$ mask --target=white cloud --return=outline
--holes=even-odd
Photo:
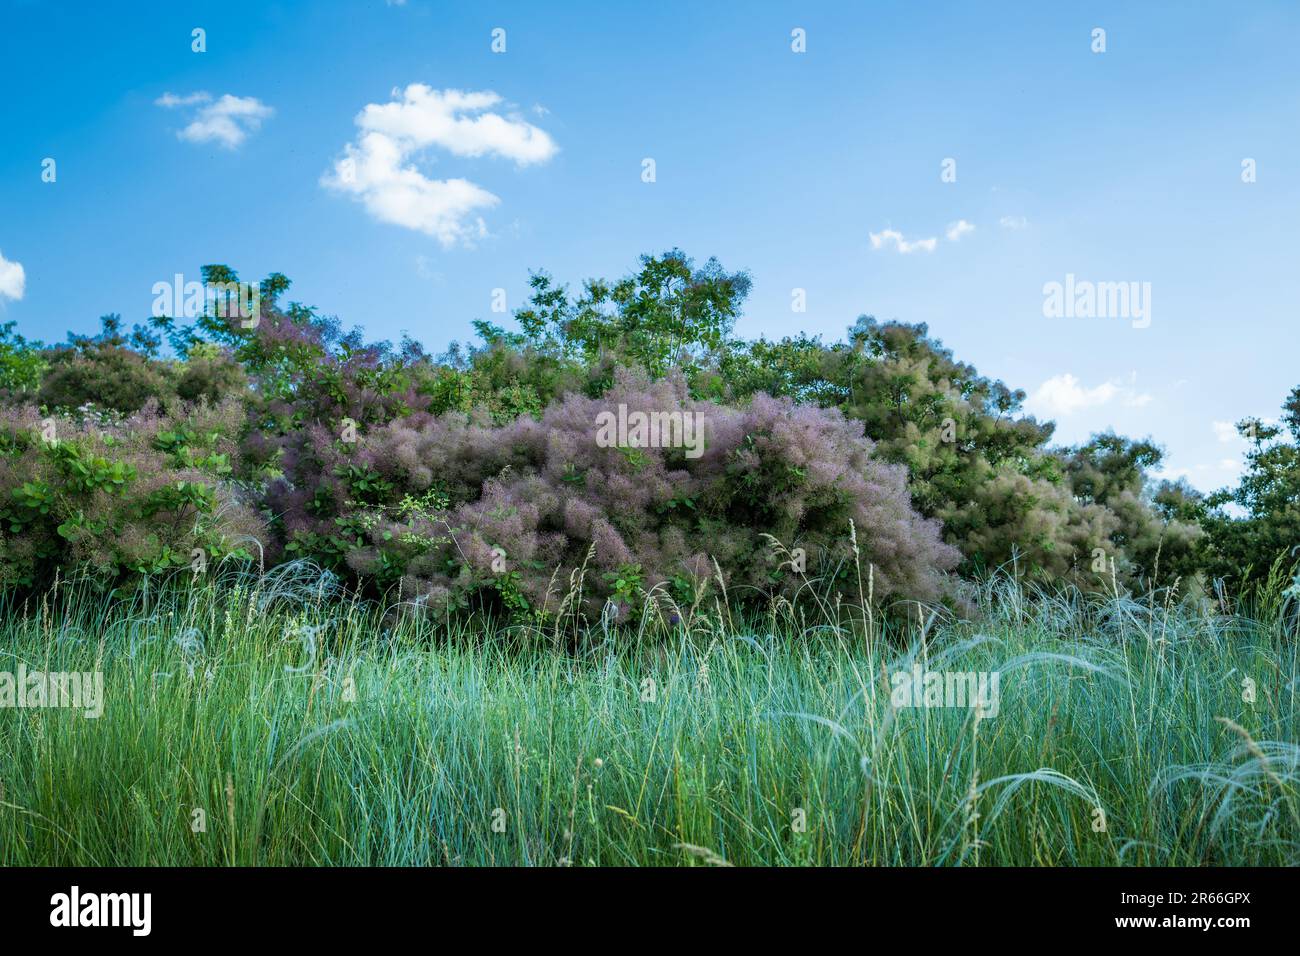
[[[906,240],[900,232],[891,229],[887,229],[879,233],[869,233],[872,250],[879,250],[892,244],[900,254],[909,254],[916,251],[933,252],[937,246],[937,239],[932,237],[918,240]]]
[[[497,206],[500,198],[466,179],[431,180],[413,162],[423,151],[436,147],[461,157],[499,156],[513,161],[520,167],[548,161],[559,149],[547,133],[514,114],[504,115],[489,110],[503,102],[500,96],[490,91],[435,90],[423,84],[411,84],[404,90],[394,89],[390,103],[367,105],[355,118],[361,134],[355,142],[345,145],[343,155],[321,179],[322,185],[349,195],[363,203],[374,218],[433,235],[444,247],[486,236],[486,226],[476,212]]]
[[[549,160],[559,149],[547,133],[516,116],[506,117],[488,110],[503,101],[494,91],[466,92],[451,89],[439,91],[422,84],[411,84],[403,91],[394,90],[392,94],[403,98],[382,105],[370,104],[357,116],[356,123],[363,131],[378,133],[414,148],[439,146],[459,156],[474,157],[494,154],[513,160],[521,166]]]
[[[1003,228],[1012,229],[1022,229],[1028,226],[1027,219],[1023,216],[1004,216],[1000,218],[999,223]]]
[[[263,121],[273,115],[274,110],[254,97],[239,97],[226,94],[215,100],[207,93],[202,91],[184,96],[166,93],[154,102],[157,106],[170,109],[203,105],[193,115],[192,121],[177,134],[180,139],[197,143],[214,141],[229,149],[237,148],[250,133],[258,129]]]
[[[1172,467],[1162,466],[1152,470],[1152,477],[1158,480],[1178,481],[1185,480],[1201,490],[1207,490],[1222,487],[1239,479],[1244,470],[1243,462],[1236,459],[1221,459],[1213,463],[1198,463],[1188,467]]]
[[[1121,382],[1111,381],[1089,388],[1085,387],[1073,374],[1065,373],[1046,380],[1027,400],[1026,408],[1034,414],[1041,417],[1069,416],[1081,411],[1106,405],[1117,400],[1127,407],[1140,407],[1149,403],[1153,397]]]
[[[948,226],[946,233],[947,240],[955,242],[959,241],[963,235],[967,234],[974,231],[976,227],[971,223],[963,219],[959,219]]]
[[[0,298],[8,298],[16,301],[23,299],[25,288],[25,270],[20,263],[7,260],[0,251]]]
[[[164,94],[155,101],[155,105],[165,108],[174,108],[194,105],[211,101],[211,95],[203,90],[184,96],[179,96],[169,92]]]
[[[1224,443],[1229,443],[1235,441],[1240,440],[1240,436],[1235,427],[1232,423],[1223,421],[1213,421],[1212,428],[1218,441]]]

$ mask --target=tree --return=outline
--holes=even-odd
[[[14,398],[38,389],[48,364],[42,352],[43,343],[29,341],[14,331],[16,322],[10,321],[0,325],[0,396]]]
[[[1210,573],[1232,583],[1241,584],[1264,581],[1277,560],[1292,564],[1300,538],[1300,386],[1294,388],[1284,403],[1280,422],[1270,425],[1256,418],[1240,421],[1236,430],[1251,444],[1245,460],[1245,471],[1235,489],[1223,489],[1207,497],[1205,522],[1210,538]]]

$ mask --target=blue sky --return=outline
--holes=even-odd
[[[154,283],[222,261],[250,280],[278,270],[293,279],[292,296],[381,339],[407,332],[437,351],[491,313],[494,288],[521,305],[530,269],[544,268],[566,283],[631,271],[639,254],[674,248],[753,272],[754,290],[737,331],[749,337],[806,331],[836,338],[861,313],[927,324],[959,357],[1031,394],[1031,409],[1058,422],[1058,438],[1071,443],[1107,426],[1166,445],[1168,472],[1210,489],[1233,480],[1244,445],[1223,425],[1249,415],[1272,416],[1297,379],[1292,342],[1300,293],[1296,215],[1300,210],[1300,6],[1292,3],[510,3],[368,2],[85,5],[0,1],[0,80],[4,136],[0,168],[0,318],[47,342],[94,328],[104,312],[137,322],[150,315]],[[1044,284],[1082,281],[1149,283],[1149,326],[1123,317],[1045,317]],[[792,312],[792,289],[806,289],[807,312]],[[205,30],[206,52],[192,51],[192,29]],[[794,29],[806,31],[806,53],[791,50]],[[44,159],[56,160],[56,181],[42,181]],[[495,28],[505,30],[505,53],[492,52]],[[655,182],[643,182],[643,159],[655,160]],[[1105,29],[1105,52],[1094,52],[1093,29]],[[944,160],[955,159],[956,181],[943,182]],[[1243,182],[1244,159],[1255,160],[1255,182]],[[351,143],[354,175],[339,178]]]

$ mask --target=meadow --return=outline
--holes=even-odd
[[[669,250],[616,281],[589,280],[578,291],[537,272],[511,329],[475,321],[478,342],[431,357],[417,341],[375,342],[287,296],[290,280],[276,272],[257,284],[258,321],[244,324],[217,307],[188,324],[163,315],[130,327],[106,315],[100,333],[49,346],[0,329],[0,865],[1280,865],[1300,862],[1295,543],[1300,537],[1300,388],[1275,424],[1244,418],[1235,428],[1249,448],[1239,486],[1207,494],[1165,476],[1157,442],[1102,432],[1077,447],[1054,444],[1055,424],[1024,413],[1025,391],[979,374],[921,326],[861,316],[842,338],[743,339],[735,334],[751,276]],[[44,706],[73,677],[97,697],[89,706]],[[235,271],[209,264],[204,286],[231,289]]]
[[[71,709],[0,708],[0,865],[574,865],[1100,865],[1292,865],[1300,861],[1300,749],[1297,745],[1295,605],[1279,584],[1229,613],[1216,604],[1033,588],[1003,574],[973,587],[966,614],[920,603],[865,612],[845,605],[774,605],[767,614],[735,618],[721,601],[684,614],[668,628],[543,629],[476,617],[402,613],[331,591],[328,577],[299,562],[262,575],[227,574],[182,587],[145,588],[115,600],[63,583],[37,601],[0,608],[0,670],[95,671],[104,674],[104,714],[95,719]],[[981,719],[972,707],[896,707],[890,680],[919,666],[931,672],[993,672],[1000,676],[997,712]]]

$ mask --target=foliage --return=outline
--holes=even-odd
[[[803,336],[774,343],[761,340],[733,354],[721,372],[733,396],[763,389],[836,408],[861,421],[884,459],[907,466],[913,498],[920,512],[943,521],[946,540],[962,549],[967,572],[1009,567],[1043,580],[1070,579],[1087,586],[1111,585],[1111,560],[1118,578],[1128,583],[1165,584],[1179,574],[1194,574],[1196,528],[1164,515],[1154,507],[1144,473],[1160,463],[1160,450],[1148,442],[1130,443],[1111,435],[1074,450],[1054,451],[1048,445],[1054,426],[1021,413],[1025,393],[985,377],[930,337],[925,324],[879,323],[865,315],[850,329],[847,342],[828,345]],[[1107,571],[1101,576],[1093,567],[1100,551]]]
[[[1065,474],[1079,507],[1105,509],[1108,530],[1105,557],[1116,562],[1116,571],[1128,578],[1144,577],[1155,586],[1163,586],[1180,578],[1189,585],[1203,564],[1204,533],[1195,520],[1195,492],[1186,486],[1165,482],[1150,489],[1144,474],[1160,463],[1163,451],[1149,441],[1134,441],[1110,433],[1095,436],[1091,441],[1065,453]]]
[[[457,346],[450,356],[461,359],[472,380],[471,391],[477,398],[520,385],[543,406],[574,390],[597,398],[613,384],[616,367],[641,368],[654,379],[673,372],[684,374],[697,397],[722,397],[717,387],[710,388],[711,372],[734,346],[732,331],[752,281],[746,272],[729,273],[713,258],[700,267],[676,248],[659,256],[642,255],[638,271],[616,282],[591,279],[576,298],[544,272],[530,278],[532,293],[528,304],[514,314],[521,331],[511,332],[486,322],[473,323],[483,345],[464,354]]]
[[[247,379],[241,368],[223,348],[192,338],[177,338],[170,319],[161,320],[149,326],[135,326],[129,334],[123,334],[120,317],[110,314],[101,318],[102,333],[95,336],[70,336],[69,344],[46,350],[41,356],[47,368],[34,398],[48,410],[72,411],[88,404],[127,415],[135,413],[152,400],[170,408],[182,402],[206,401],[215,404],[229,398],[243,399]],[[166,360],[158,358],[164,333],[186,350],[182,359]]]
[[[38,402],[47,408],[69,411],[87,404],[93,404],[127,414],[139,411],[147,402],[164,398],[170,390],[167,372],[159,363],[114,340],[84,340],[76,345],[56,348],[48,352],[50,367],[36,396]]]
[[[1150,480],[1163,455],[1156,443],[1108,434],[1071,449],[1052,446],[1053,425],[1023,413],[1025,395],[957,360],[925,327],[860,317],[842,342],[798,337],[747,342],[733,334],[751,279],[710,260],[701,267],[676,250],[642,258],[635,272],[617,281],[589,279],[576,294],[539,271],[513,329],[475,321],[479,341],[432,358],[415,341],[375,342],[300,303],[280,304],[291,283],[277,272],[260,282],[261,310],[255,323],[207,313],[188,326],[164,317],[126,331],[117,315],[104,317],[102,333],[47,349],[0,328],[0,377],[11,402],[38,402],[47,411],[118,422],[155,402],[160,414],[175,416],[206,404],[233,403],[245,409],[228,455],[231,474],[269,521],[271,561],[307,556],[372,588],[459,604],[487,593],[525,615],[537,611],[542,577],[574,573],[597,535],[556,531],[558,508],[593,507],[618,533],[595,553],[586,583],[591,600],[642,589],[670,582],[677,594],[691,594],[700,555],[659,538],[670,533],[709,543],[703,553],[743,588],[771,589],[773,582],[753,556],[754,535],[798,536],[806,527],[780,523],[781,468],[833,467],[815,460],[839,445],[766,446],[773,457],[732,483],[768,502],[769,514],[740,513],[712,483],[714,511],[699,506],[705,464],[675,462],[637,448],[620,453],[626,470],[667,468],[684,488],[634,503],[591,495],[576,459],[553,465],[540,422],[563,423],[578,401],[601,402],[637,377],[640,401],[671,380],[671,411],[705,401],[712,420],[761,426],[775,399],[826,411],[813,432],[839,415],[861,427],[871,463],[902,466],[911,510],[942,525],[942,541],[958,549],[967,577],[1004,567],[1033,579],[1145,591],[1174,582],[1194,594],[1207,565],[1218,577],[1261,575],[1298,543],[1296,447],[1253,425],[1252,471],[1239,489],[1203,499],[1188,487]],[[513,514],[519,495],[537,493],[544,507],[522,511],[505,550],[526,555],[526,564],[486,577],[480,544],[466,528],[493,528],[492,508]],[[925,573],[907,571],[892,582],[884,560],[875,570],[902,593],[933,594]],[[929,573],[949,566],[928,541],[901,564],[932,561]],[[230,267],[212,264],[203,270],[205,284],[239,282]],[[892,480],[859,489],[871,502],[897,499]],[[725,449],[737,462],[766,437],[757,431]],[[826,512],[844,520],[854,510],[842,504]],[[810,456],[795,466],[783,455]]]
[[[1216,492],[1204,501],[1202,518],[1210,539],[1210,573],[1233,584],[1266,582],[1275,563],[1280,561],[1287,567],[1295,566],[1300,545],[1300,385],[1288,394],[1278,423],[1267,423],[1257,418],[1246,419],[1237,424],[1238,433],[1249,442],[1244,471],[1237,487]],[[1239,517],[1230,513],[1229,508],[1237,509]]]
[[[18,398],[39,388],[48,363],[40,342],[30,342],[14,331],[16,323],[11,321],[0,325],[0,400]]]
[[[243,418],[237,401],[215,407],[201,406],[182,418],[163,418],[152,404],[124,421],[101,416],[44,417],[32,407],[0,408],[0,583],[7,588],[29,588],[46,583],[56,574],[91,577],[100,587],[231,556],[254,557],[261,524],[228,485],[235,434]]]
[[[770,539],[805,550],[807,571],[851,594],[857,587],[849,541],[854,524],[863,566],[870,565],[877,596],[938,597],[947,591],[937,573],[955,564],[956,553],[940,543],[938,525],[923,520],[910,509],[903,471],[877,462],[858,425],[833,412],[760,396],[742,409],[690,398],[681,375],[650,383],[643,373],[623,372],[600,400],[572,394],[546,408],[538,421],[524,415],[500,427],[483,414],[414,415],[371,430],[350,444],[317,429],[309,454],[267,492],[289,552],[399,589],[408,600],[460,607],[484,592],[542,616],[555,615],[574,581],[581,579],[583,604],[595,616],[612,599],[623,617],[641,612],[641,598],[655,591],[671,602],[689,603],[718,569],[736,598],[798,591],[802,576],[783,571]],[[602,446],[596,439],[601,414],[616,416],[620,407],[696,423],[705,438],[697,458],[681,447]],[[437,492],[448,503],[441,511],[396,513],[398,500]],[[321,476],[309,495],[298,479],[305,471]]]

